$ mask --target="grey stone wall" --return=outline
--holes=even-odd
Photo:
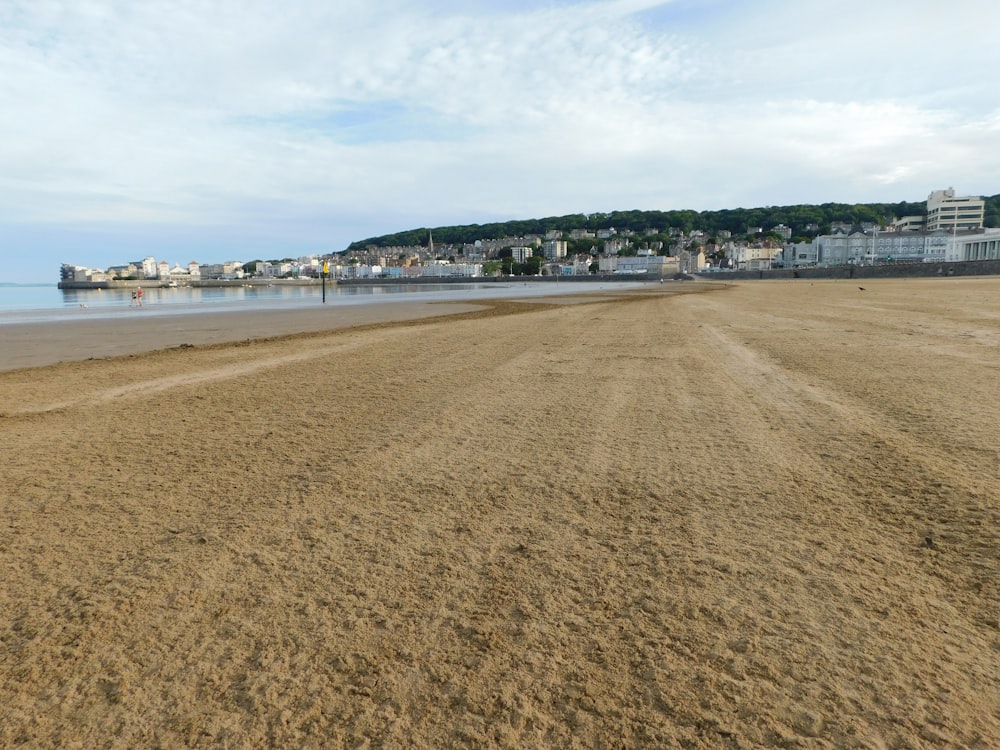
[[[817,279],[855,279],[954,276],[1000,275],[1000,260],[988,260],[948,263],[889,263],[872,266],[852,266],[818,267],[794,269],[778,269],[767,271],[742,271],[703,273],[697,275],[702,279],[725,281],[738,280],[810,278]]]

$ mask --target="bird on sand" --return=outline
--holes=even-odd
[[[858,289],[862,291],[863,291],[867,290],[863,287],[859,286]]]

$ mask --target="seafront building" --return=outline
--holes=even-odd
[[[557,260],[567,257],[568,245],[567,241],[559,239],[560,240],[547,240],[542,244],[543,256],[546,260]]]
[[[949,244],[945,259],[950,262],[993,260],[1000,259],[1000,228],[988,228],[980,232],[972,232],[953,237]]]
[[[953,188],[934,191],[929,195],[924,216],[905,216],[897,219],[886,229],[869,224],[854,226],[836,222],[831,225],[831,234],[818,236],[809,242],[785,245],[781,263],[787,267],[852,265],[869,265],[888,262],[946,262],[954,260],[986,259],[998,257],[988,253],[996,252],[995,239],[984,239],[983,223],[985,216],[985,200],[978,196],[958,197]],[[981,259],[967,256],[981,254]]]
[[[951,231],[980,229],[983,225],[985,210],[985,200],[981,197],[956,197],[953,187],[946,190],[932,192],[927,201],[927,208],[926,231],[931,232],[940,230]]]
[[[906,216],[898,218],[893,222],[891,228],[898,231],[950,231],[973,230],[982,228],[985,216],[985,200],[980,196],[957,197],[953,187],[945,190],[935,190],[927,198],[925,215],[919,216]]]
[[[949,244],[953,238],[952,234],[943,231],[929,232],[880,232],[876,230],[865,232],[858,229],[849,233],[843,232],[818,236],[810,242],[786,245],[783,254],[783,263],[786,267],[854,265],[870,265],[881,262],[942,262],[946,260]]]
[[[953,188],[930,192],[923,215],[899,217],[884,227],[872,222],[856,224],[833,220],[828,232],[805,242],[791,243],[797,228],[780,223],[765,232],[763,226],[748,226],[745,233],[720,230],[709,233],[696,229],[686,232],[677,227],[649,228],[643,236],[622,228],[608,227],[596,230],[548,230],[543,235],[483,239],[461,244],[436,245],[428,232],[427,244],[396,247],[374,247],[285,260],[174,265],[148,257],[104,270],[64,264],[60,272],[60,285],[155,283],[172,286],[194,284],[319,278],[326,260],[331,279],[446,277],[471,278],[510,272],[510,264],[536,263],[540,274],[566,276],[596,273],[608,274],[645,273],[665,275],[679,271],[689,273],[710,270],[764,271],[782,267],[869,265],[890,262],[942,262],[998,258],[998,230],[983,230],[986,200],[977,196],[957,196]],[[797,229],[800,234],[811,235],[820,228],[813,222]]]

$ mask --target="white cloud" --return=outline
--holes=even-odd
[[[820,201],[914,200],[945,184],[967,192],[995,192],[1000,138],[991,71],[1000,67],[1000,52],[991,38],[1000,7],[984,0],[969,0],[958,14],[932,14],[930,2],[766,2],[618,0],[550,3],[431,0],[320,3],[218,0],[213,3],[34,0],[0,5],[0,201],[0,224],[135,226],[233,227],[233,245],[250,222],[266,235],[288,231],[289,221],[316,228],[314,246],[342,246],[355,239],[336,227],[380,233],[420,224],[455,223],[621,208],[701,208]]]

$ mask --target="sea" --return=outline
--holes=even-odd
[[[327,285],[324,300],[322,285],[296,286],[287,285],[208,288],[176,287],[143,287],[143,315],[185,315],[211,311],[268,310],[304,309],[321,305],[339,306],[424,301],[466,301],[585,293],[641,287],[649,282],[620,281],[608,282],[536,282],[513,279],[509,282],[338,286],[334,284]],[[17,323],[54,322],[90,317],[113,317],[137,312],[128,289],[98,290],[60,290],[56,284],[24,284],[0,282],[0,325]]]

